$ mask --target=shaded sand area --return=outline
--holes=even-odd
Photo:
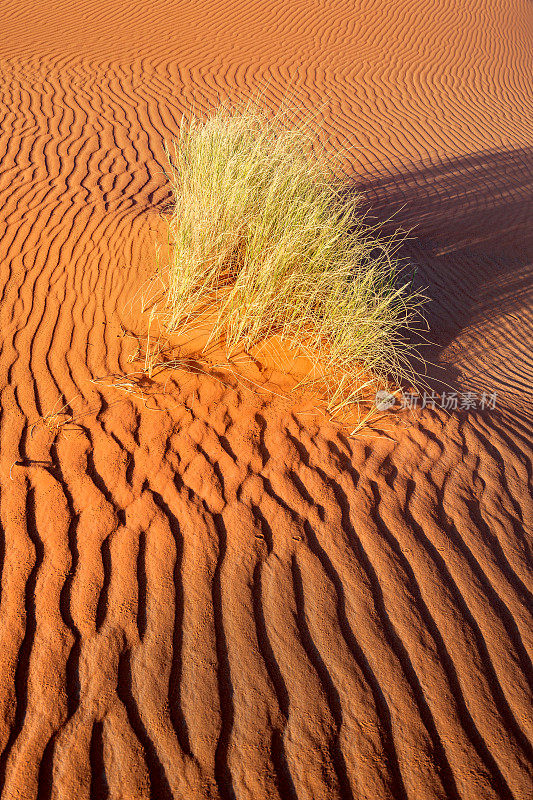
[[[531,553],[532,219],[531,3],[526,0],[416,0],[205,2],[66,0],[21,4],[5,0],[0,41],[0,405],[0,783],[2,800],[171,800],[244,800],[527,799],[532,789]],[[405,415],[390,438],[348,438],[338,426],[299,415],[296,409],[206,376],[176,371],[163,394],[144,403],[92,379],[129,372],[129,303],[153,269],[160,211],[169,199],[162,148],[193,99],[200,110],[220,97],[253,90],[267,80],[266,100],[274,107],[290,85],[305,108],[320,107],[331,149],[349,148],[347,166],[377,217],[417,228],[407,251],[434,301],[429,312],[438,377],[462,392],[499,392],[496,408],[445,412],[437,407]]]

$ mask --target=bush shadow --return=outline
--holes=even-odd
[[[443,351],[452,343],[457,343],[465,329],[481,331],[479,337],[469,337],[469,355],[474,363],[485,346],[482,335],[483,323],[505,316],[517,321],[523,349],[533,340],[532,312],[533,259],[533,148],[492,150],[462,157],[445,159],[437,163],[415,165],[410,170],[354,180],[348,191],[350,196],[363,192],[362,210],[368,223],[379,225],[385,235],[399,228],[410,231],[410,238],[402,245],[400,255],[406,258],[410,270],[415,269],[414,286],[424,290],[431,300],[425,311],[432,345],[425,345],[422,351],[425,358],[439,366],[429,366],[427,380],[432,389],[439,392],[448,383],[458,390],[470,388],[462,385],[458,371],[450,364],[440,364]],[[490,385],[490,376],[484,375],[485,383]],[[420,343],[415,334],[413,343]]]

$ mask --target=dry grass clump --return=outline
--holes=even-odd
[[[288,125],[286,111],[270,118],[254,100],[235,107],[220,106],[207,120],[183,118],[178,138],[167,151],[174,202],[170,223],[171,260],[165,281],[168,305],[167,325],[170,331],[184,331],[206,309],[214,318],[209,341],[223,339],[228,359],[239,350],[249,351],[275,336],[277,340],[304,350],[315,364],[312,377],[328,380],[336,408],[359,399],[354,370],[362,370],[380,380],[397,382],[411,374],[404,332],[413,326],[424,298],[399,279],[398,237],[382,238],[362,220],[357,197],[346,199],[345,184],[336,176],[330,160],[317,143],[311,122]]]

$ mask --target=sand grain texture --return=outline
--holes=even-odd
[[[532,185],[531,2],[431,0],[225,3],[49,0],[46,4],[4,3],[0,47],[0,791],[2,800],[208,800],[334,800],[473,800],[525,800],[532,791],[531,440],[533,364],[531,343]],[[447,414],[437,409],[419,412],[390,439],[350,439],[334,424],[312,422],[286,406],[204,376],[177,372],[164,394],[144,404],[92,379],[128,372],[131,341],[120,332],[132,324],[128,304],[153,269],[162,209],[169,199],[162,148],[193,99],[200,110],[218,98],[252,90],[267,81],[266,101],[275,107],[290,85],[305,107],[319,107],[331,149],[351,148],[344,161],[377,217],[418,228],[408,251],[433,299],[430,317],[442,377],[462,390],[499,392],[498,409]],[[60,428],[41,420],[65,404],[75,420]]]

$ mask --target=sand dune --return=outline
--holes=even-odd
[[[2,799],[242,799],[529,798],[533,787],[531,576],[532,265],[531,3],[400,0],[227,3],[50,0],[46,5],[4,3],[0,56],[0,480],[0,789]],[[351,441],[337,424],[313,420],[285,401],[268,399],[208,376],[177,372],[162,393],[143,402],[95,379],[129,372],[131,300],[153,270],[160,212],[169,199],[162,142],[176,134],[183,111],[265,86],[265,100],[275,106],[289,89],[306,108],[319,107],[329,148],[339,151],[375,217],[417,229],[406,249],[431,297],[432,388],[499,393],[496,409],[451,412],[428,408],[402,417],[389,438],[368,434]]]

